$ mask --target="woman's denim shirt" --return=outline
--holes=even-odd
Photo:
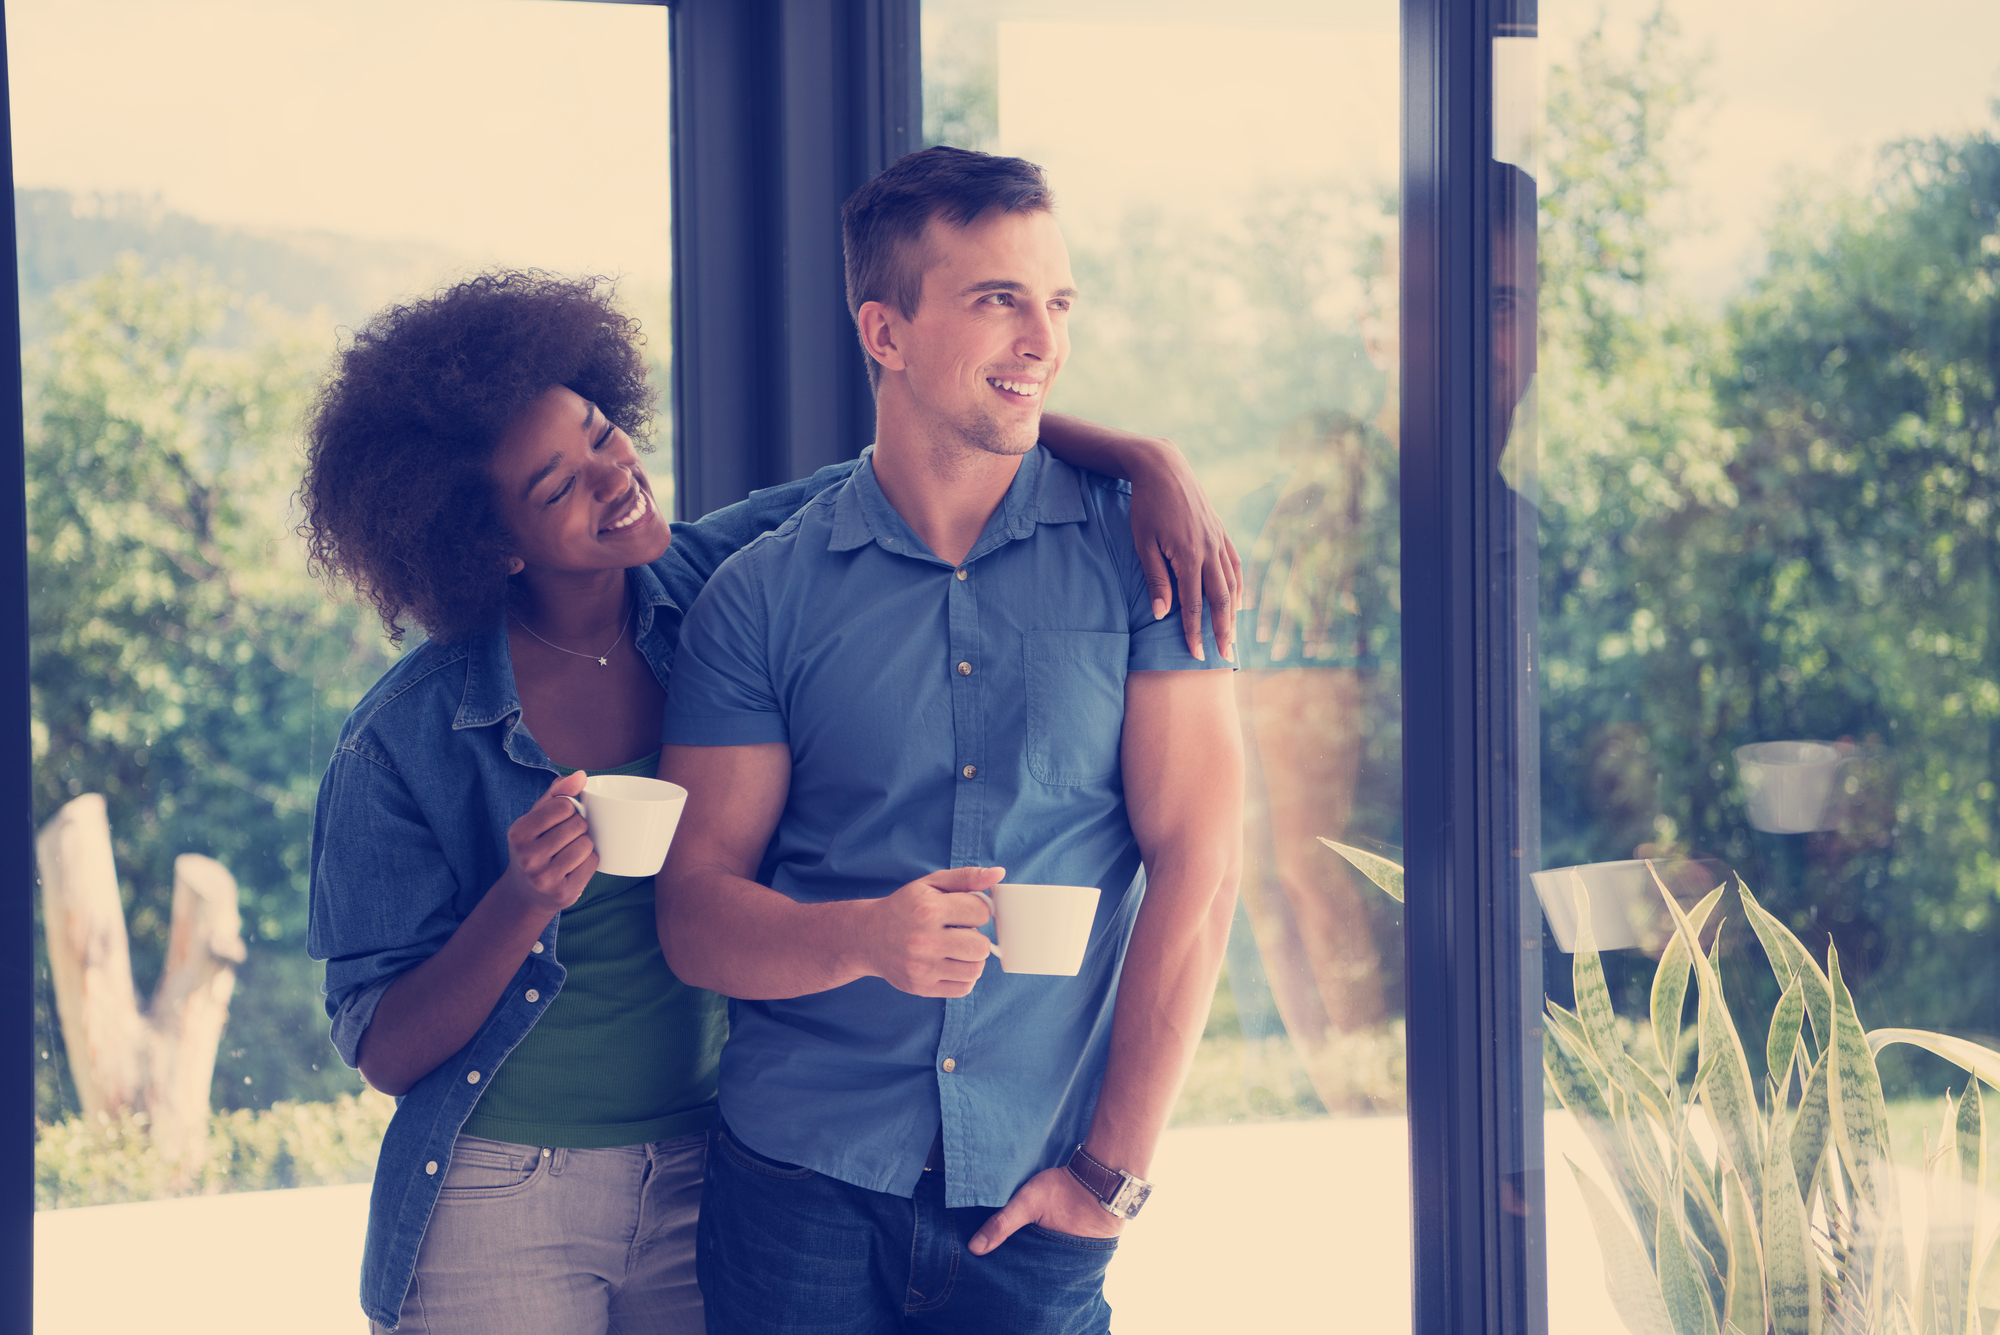
[[[458,644],[422,643],[402,657],[364,696],[345,724],[318,794],[311,854],[309,953],[327,962],[324,988],[333,1044],[350,1067],[380,999],[394,980],[441,948],[508,865],[507,828],[542,796],[557,772],[523,723],[504,621]],[[559,994],[566,974],[559,960],[560,913],[550,921],[488,1018],[468,1043],[401,1096],[382,1145],[375,1174],[361,1283],[362,1305],[370,1319],[394,1329],[458,1132],[496,1070]],[[811,478],[761,492],[692,525],[674,525],[672,545],[659,561],[627,571],[638,614],[635,642],[664,689],[670,674],[684,612],[721,561],[853,471],[848,463],[821,470]]]

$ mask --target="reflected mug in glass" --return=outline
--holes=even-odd
[[[1079,971],[1090,936],[1100,892],[1098,887],[1001,883],[982,895],[993,912],[994,939],[993,954],[1001,959],[1003,970],[1012,974],[1074,975]]]
[[[662,868],[689,794],[684,787],[657,779],[626,775],[596,775],[586,780],[581,799],[566,798],[586,822],[598,855],[600,872],[622,876],[653,876]]]

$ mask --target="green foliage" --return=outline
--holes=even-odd
[[[1600,31],[1549,73],[1549,169],[1542,198],[1539,409],[1542,430],[1540,643],[1544,861],[1553,865],[1676,852],[1717,856],[1763,885],[1773,913],[1820,950],[1830,939],[1870,1007],[1896,1022],[1995,1032],[2000,975],[1988,967],[2000,937],[2000,495],[2000,144],[1990,131],[1892,145],[1865,190],[1798,194],[1773,228],[1767,269],[1718,317],[1677,299],[1661,258],[1672,231],[1678,122],[1696,102],[1701,64],[1683,53],[1662,10],[1624,52]],[[1782,738],[1839,739],[1852,754],[1824,831],[1800,837],[1752,833],[1729,753],[1741,743]],[[1637,962],[1612,967],[1612,988],[1634,1001],[1648,982]],[[1936,1065],[1884,1057],[1892,1090]],[[1770,978],[1749,972],[1745,1001],[1775,1005]]]
[[[38,1124],[35,1153],[36,1210],[41,1210],[186,1196],[364,1182],[372,1176],[380,1142],[396,1106],[390,1098],[370,1091],[361,1095],[342,1094],[330,1102],[275,1104],[263,1110],[240,1109],[211,1116],[207,1160],[191,1173],[163,1161],[155,1151],[142,1114],[93,1122],[78,1118]]]
[[[376,627],[306,577],[290,499],[300,464],[295,432],[327,353],[270,312],[236,298],[187,264],[151,273],[129,255],[108,272],[57,294],[43,320],[48,334],[26,352],[33,803],[38,824],[73,796],[95,790],[107,799],[139,986],[149,988],[164,955],[174,856],[195,851],[218,858],[238,879],[250,959],[242,971],[216,1072],[217,1106],[262,1106],[277,1098],[325,1098],[359,1087],[325,1043],[315,967],[303,958],[306,862],[314,788],[345,712],[389,662]],[[64,1111],[63,1056],[44,985],[38,1114],[52,1122]],[[221,350],[208,341],[234,309],[260,324],[264,335],[244,350]]]

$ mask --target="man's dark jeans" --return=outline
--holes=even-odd
[[[1026,1225],[986,1257],[973,1257],[966,1244],[994,1210],[986,1207],[946,1209],[942,1168],[925,1173],[913,1199],[871,1191],[757,1155],[718,1123],[713,1133],[698,1233],[698,1271],[710,1335],[900,1335],[908,1331],[962,1335],[1108,1335],[1110,1313],[1101,1286],[1118,1239],[1076,1237]]]

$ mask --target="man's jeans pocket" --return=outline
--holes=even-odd
[[[1047,1228],[1037,1223],[1028,1223],[1023,1231],[1030,1232],[1049,1242],[1084,1252],[1110,1252],[1116,1249],[1120,1240],[1118,1236],[1098,1238],[1066,1233]]]
[[[731,1134],[725,1125],[717,1122],[716,1139],[721,1152],[728,1157],[732,1165],[760,1176],[791,1181],[802,1181],[817,1176],[814,1170],[766,1157],[749,1148]]]

